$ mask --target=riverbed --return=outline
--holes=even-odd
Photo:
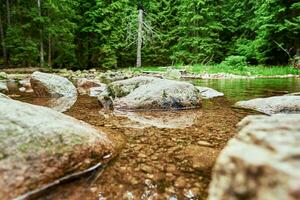
[[[210,100],[204,100],[202,108],[193,110],[179,111],[155,111],[133,113],[115,112],[108,112],[102,111],[97,99],[89,96],[80,96],[75,104],[66,114],[93,125],[108,134],[111,139],[123,145],[120,154],[104,167],[75,181],[61,185],[43,194],[38,199],[72,200],[93,199],[97,200],[124,199],[206,199],[207,197],[211,173],[215,160],[228,141],[237,134],[236,125],[242,118],[250,114],[259,114],[254,112],[232,108],[233,104],[240,100],[280,95],[300,91],[300,79],[290,78],[288,79],[227,79],[205,80],[187,80],[196,85],[210,87],[224,93],[225,97],[220,97]],[[31,94],[21,94],[15,90],[12,94],[12,98],[26,102],[43,105],[44,101]]]

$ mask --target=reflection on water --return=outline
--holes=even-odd
[[[237,101],[263,97],[276,96],[296,92],[300,92],[300,78],[277,78],[275,79],[214,79],[208,80],[210,79],[191,80],[192,83],[199,86],[203,86],[210,87],[224,93],[227,98],[235,102]]]
[[[189,127],[196,123],[197,117],[201,117],[202,113],[200,108],[196,110],[176,111],[162,111],[140,112],[130,112],[116,111],[113,113],[117,116],[120,116],[125,117],[129,120],[125,120],[121,122],[118,124],[124,127],[139,128],[151,127],[151,126],[159,128],[175,128],[180,129]]]

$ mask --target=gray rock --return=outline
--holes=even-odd
[[[108,154],[114,155],[116,146],[108,138],[104,133],[83,122],[57,112],[48,108],[20,102],[5,98],[0,98],[0,199],[4,200],[14,198],[27,192],[41,187],[65,176],[84,170],[101,162],[105,162]]]
[[[218,158],[214,168],[212,180],[209,191],[209,200],[284,200],[293,200],[300,199],[300,175],[299,171],[300,163],[300,114],[278,114],[271,116],[251,116],[247,117],[238,124],[240,130],[238,136],[230,141]]]
[[[300,113],[300,96],[276,96],[274,97],[264,98],[260,98],[247,101],[242,101],[235,103],[235,107],[255,110],[269,115],[279,113],[287,113],[285,114],[292,113]]]
[[[6,83],[2,82],[0,82],[0,92],[8,92],[8,88]]]
[[[197,88],[200,92],[202,96],[202,98],[206,99],[210,99],[212,98],[224,96],[224,93],[219,92],[211,88],[207,87],[203,87],[197,86]]]
[[[76,102],[77,98],[77,91],[74,85],[67,79],[63,77],[56,75],[38,72],[34,72],[31,76],[30,82],[33,89],[35,93],[38,97],[45,97],[52,98],[49,103],[49,107],[50,107],[57,111],[63,112],[69,109]],[[59,105],[60,102],[64,104]],[[56,103],[53,104],[54,100]],[[56,106],[51,106],[51,105],[55,105]]]
[[[40,97],[70,97],[77,96],[77,92],[75,86],[67,79],[63,77],[57,75],[39,72],[34,72],[31,76],[30,82],[35,93]]]
[[[141,76],[121,81],[114,82],[108,85],[108,90],[110,95],[115,98],[113,101],[114,108],[118,110],[128,110],[151,109],[182,109],[193,108],[201,106],[201,97],[200,93],[196,87],[191,84],[184,82],[162,79],[150,77],[145,77]]]

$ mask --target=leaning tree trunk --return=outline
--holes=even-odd
[[[142,47],[143,38],[142,40],[143,32],[143,9],[141,8],[139,8],[138,13],[138,31],[137,48],[137,61],[136,65],[137,67],[141,67],[142,63],[141,53]]]
[[[4,33],[2,21],[1,16],[0,14],[0,36],[2,48],[4,61],[4,66],[8,65],[7,64],[7,54],[5,42],[4,37]]]
[[[40,66],[43,67],[44,65],[44,52],[43,37],[43,31],[41,27],[39,31],[40,35]],[[39,15],[39,17],[43,16],[41,14],[41,0],[37,0]]]

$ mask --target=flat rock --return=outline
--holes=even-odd
[[[278,96],[266,98],[261,98],[245,101],[236,102],[235,107],[242,108],[244,108],[258,111],[262,113],[268,114],[268,115],[280,113],[287,113],[285,114],[292,113],[300,113],[300,96],[294,96],[290,95],[292,96]]]
[[[55,102],[55,104],[49,102],[49,107],[50,107],[57,111],[62,112],[66,111],[67,110],[71,107],[73,106],[77,99],[77,91],[74,85],[67,79],[63,77],[56,75],[38,72],[34,72],[31,76],[30,81],[32,88],[37,96],[40,97],[50,98],[52,102]],[[51,106],[51,105],[55,105],[56,106]],[[61,104],[58,103],[63,103]]]
[[[101,162],[105,162],[114,156],[116,152],[114,143],[109,140],[106,134],[83,122],[70,117],[46,107],[37,106],[5,98],[0,98],[0,199],[3,200],[11,199],[28,192],[44,186],[57,180],[65,176],[82,171],[96,165]]]
[[[300,175],[299,171],[300,163],[300,114],[278,114],[270,116],[249,116],[242,120],[239,124],[240,131],[236,138],[232,139],[221,153],[215,165],[209,191],[209,200],[284,200],[293,200],[300,199]]]
[[[108,91],[109,95],[113,98],[113,105],[114,109],[121,110],[147,110],[151,109],[153,110],[160,109],[164,110],[173,109],[185,109],[199,107],[201,106],[201,97],[200,93],[196,87],[189,83],[179,81],[169,80],[151,77],[141,76],[121,81],[117,81],[112,83],[108,85]]]
[[[197,88],[200,92],[202,96],[202,98],[206,99],[210,99],[212,98],[224,96],[224,93],[219,92],[211,88],[207,87],[203,87],[197,86]]]

